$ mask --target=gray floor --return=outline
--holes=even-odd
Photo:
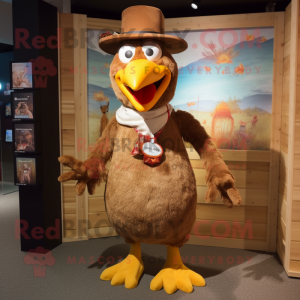
[[[206,287],[196,287],[192,294],[188,294],[178,291],[172,295],[167,295],[163,290],[156,292],[149,290],[150,282],[154,275],[162,268],[166,254],[166,249],[162,246],[142,245],[145,267],[145,272],[141,279],[138,287],[132,290],[128,290],[123,286],[114,287],[108,282],[100,281],[99,276],[106,265],[95,262],[102,255],[101,262],[111,256],[115,258],[128,255],[129,246],[124,243],[123,239],[116,237],[69,243],[65,243],[51,252],[56,261],[54,265],[46,267],[45,277],[34,277],[33,266],[24,264],[25,253],[20,251],[20,241],[15,238],[15,222],[18,218],[18,193],[13,193],[5,196],[0,195],[0,239],[1,243],[0,254],[1,267],[0,280],[0,299],[6,300],[13,299],[40,299],[90,299],[152,299],[156,297],[160,299],[253,299],[257,300],[278,299],[300,300],[300,280],[288,277],[276,255],[243,250],[185,245],[181,251],[182,256],[187,259],[186,265],[203,276],[207,283]],[[68,257],[75,258],[76,263],[68,263]],[[199,257],[203,257],[204,264],[199,265]],[[238,257],[243,263],[237,264]],[[231,265],[227,261],[235,260]]]

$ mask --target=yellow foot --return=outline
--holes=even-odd
[[[125,283],[125,287],[128,289],[133,289],[138,285],[139,279],[142,274],[144,270],[144,266],[141,257],[141,252],[140,243],[137,243],[131,246],[130,254],[121,262],[111,267],[110,267],[103,271],[100,277],[101,280],[107,280],[107,281],[111,280],[111,285],[121,285]]]
[[[193,286],[205,286],[205,281],[202,276],[196,273],[188,268],[182,263],[178,247],[168,247],[168,253],[167,260],[165,264],[163,269],[155,276],[151,282],[150,287],[151,290],[156,291],[161,289],[164,287],[165,291],[169,294],[171,294],[175,292],[179,289],[187,293],[191,293],[193,290]]]

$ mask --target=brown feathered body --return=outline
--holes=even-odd
[[[134,157],[130,154],[137,138],[137,134],[134,129],[120,125],[114,120],[116,131],[116,136],[119,146],[115,146],[107,179],[105,196],[107,213],[110,221],[118,234],[125,238],[127,243],[140,242],[151,244],[159,244],[181,246],[185,243],[195,221],[197,199],[195,177],[175,119],[174,112],[158,139],[158,143],[163,147],[164,151],[162,162],[159,166],[152,167],[143,163],[142,157]]]

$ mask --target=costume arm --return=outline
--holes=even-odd
[[[216,146],[199,121],[194,118],[191,114],[180,110],[174,113],[180,133],[184,141],[191,143],[204,162],[204,166],[206,170],[205,180],[208,187],[206,195],[206,202],[211,202],[215,200],[220,193],[224,202],[228,207],[232,207],[232,205],[240,205],[241,199],[239,192],[235,189],[234,182],[235,182],[234,177],[229,170],[224,161],[221,154],[217,149]]]
[[[86,184],[88,188],[88,191],[91,195],[94,194],[96,186],[100,184],[101,182],[106,181],[107,172],[105,169],[105,165],[112,156],[114,145],[114,138],[116,137],[117,129],[117,122],[114,116],[103,132],[102,136],[98,140],[94,148],[86,161],[82,162],[78,160],[71,156],[62,156],[58,159],[62,164],[71,168],[73,170],[59,176],[58,180],[61,182],[72,180],[78,180],[76,187],[76,193],[79,195],[83,194]]]

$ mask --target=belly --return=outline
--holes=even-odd
[[[106,188],[106,206],[109,219],[113,226],[119,234],[129,241],[138,241],[150,244],[180,245],[186,241],[186,236],[190,231],[195,221],[196,205],[197,198],[195,178],[185,149],[182,146],[180,151],[165,146],[162,164],[156,167],[152,167],[143,163],[142,157],[135,157],[131,156],[130,151],[132,147],[128,147],[122,151],[122,147],[119,147],[119,151],[114,151],[110,167]]]

